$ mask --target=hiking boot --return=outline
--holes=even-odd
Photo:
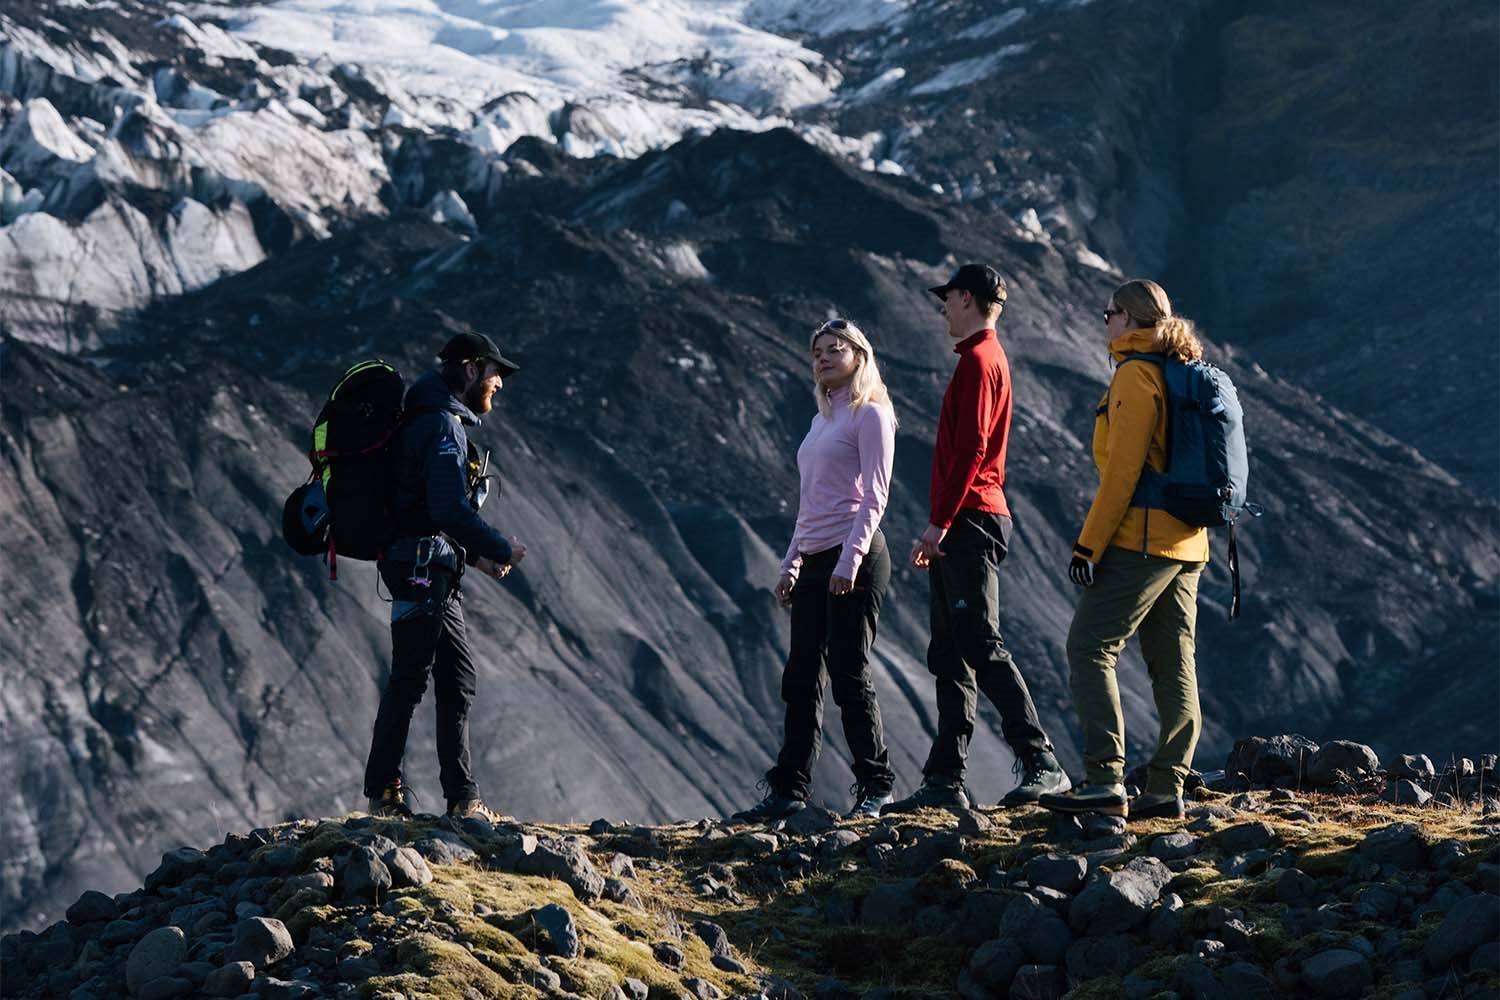
[[[1055,756],[1049,749],[1033,753],[1025,759],[1017,758],[1013,767],[1013,774],[1019,778],[1019,784],[1002,798],[999,804],[1007,807],[1036,804],[1043,795],[1058,794],[1068,791],[1073,785]]]
[[[490,808],[478,797],[464,799],[450,805],[447,811],[447,815],[459,820],[474,818],[482,819],[496,825],[508,822],[508,818]]]
[[[772,823],[785,819],[806,808],[806,802],[786,796],[773,789],[768,789],[766,796],[756,805],[731,815],[731,820],[738,822],[755,823]]]
[[[1070,814],[1096,813],[1123,817],[1127,815],[1128,807],[1124,786],[1120,784],[1096,784],[1084,783],[1064,792],[1055,794],[1043,794],[1038,801],[1039,805],[1051,811]]]
[[[378,797],[368,799],[368,813],[373,816],[390,818],[409,819],[413,818],[413,813],[407,802],[406,791],[401,782],[393,782],[385,787]]]
[[[853,807],[843,815],[845,819],[855,819],[879,816],[883,807],[892,803],[893,797],[890,790],[879,791],[871,789],[857,783],[850,789],[854,799]]]
[[[1129,801],[1128,814],[1130,820],[1161,819],[1185,819],[1185,806],[1181,795],[1160,794],[1147,792],[1137,796]]]
[[[958,810],[968,810],[970,803],[968,797],[965,793],[962,783],[938,779],[924,779],[922,785],[908,797],[888,803],[880,809],[882,815],[911,812],[924,808],[932,808]]]

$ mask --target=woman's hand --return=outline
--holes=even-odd
[[[836,596],[841,596],[846,595],[852,591],[853,587],[853,582],[851,579],[836,575],[830,577],[829,588],[829,594]]]
[[[782,573],[779,577],[774,589],[776,600],[781,607],[790,607],[792,591],[795,583],[794,577],[788,573]]]

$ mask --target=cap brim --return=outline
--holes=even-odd
[[[520,371],[520,366],[502,356],[492,355],[487,358],[497,364],[501,369],[501,377],[509,377]]]
[[[945,298],[946,294],[954,287],[950,284],[929,287],[929,291],[940,299]]]

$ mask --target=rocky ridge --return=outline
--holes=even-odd
[[[410,822],[355,815],[233,833],[209,850],[169,850],[140,889],[112,896],[88,890],[53,927],[0,939],[1,996],[110,1000],[199,996],[255,998],[362,997],[378,1000],[486,997],[826,1000],[1213,998],[1493,997],[1500,982],[1500,811],[1494,755],[1437,772],[1423,757],[1403,756],[1382,769],[1367,746],[1342,741],[1308,752],[1305,737],[1242,740],[1226,763],[1257,776],[1192,777],[1187,821],[1132,823],[1113,817],[1057,818],[1036,809],[923,813],[850,822],[814,807],[768,829],[705,820],[652,827],[600,820],[583,827],[418,816]],[[1446,806],[1394,805],[1345,785],[1371,779],[1456,790]]]
[[[0,10],[0,141],[3,412],[0,569],[14,592],[0,631],[0,659],[30,666],[0,688],[15,777],[0,802],[16,841],[5,857],[0,919],[8,927],[50,924],[82,888],[137,885],[170,844],[352,808],[385,656],[384,613],[366,566],[331,587],[321,566],[291,560],[275,535],[282,496],[303,476],[307,422],[349,360],[378,352],[417,374],[437,340],[467,325],[496,334],[527,368],[480,435],[508,476],[490,516],[535,544],[533,561],[504,588],[472,588],[468,605],[485,671],[475,716],[481,781],[517,814],[561,822],[604,813],[657,821],[740,805],[775,750],[784,623],[766,593],[796,494],[792,454],[809,417],[805,333],[832,312],[854,316],[873,334],[903,421],[887,533],[895,540],[921,526],[933,415],[951,363],[923,289],[969,256],[994,260],[1013,282],[1004,332],[1020,398],[1010,480],[1019,528],[1006,573],[1007,631],[1053,733],[1073,727],[1061,644],[1073,592],[1059,572],[1094,479],[1083,444],[1105,372],[1095,307],[1120,273],[1169,267],[1184,223],[1177,128],[1186,103],[1181,75],[1219,39],[1259,39],[1234,48],[1236,79],[1254,79],[1261,55],[1285,57],[1272,79],[1312,72],[1275,42],[1311,14],[1286,3],[1223,21],[1207,5],[1155,3],[1100,30],[1101,3],[995,12],[976,0],[941,5],[1006,57],[976,66],[932,34],[859,28],[811,37],[852,89],[785,131],[701,133],[625,161],[582,142],[586,114],[544,116],[488,145],[372,67],[303,58],[235,36],[220,15],[142,0],[100,5],[19,0]],[[1232,372],[1253,416],[1253,482],[1272,516],[1241,534],[1247,581],[1245,620],[1226,627],[1222,560],[1205,575],[1200,660],[1208,753],[1227,753],[1234,733],[1276,725],[1314,734],[1367,731],[1381,753],[1412,744],[1446,755],[1492,741],[1499,653],[1495,493],[1450,461],[1479,437],[1451,433],[1425,451],[1363,407],[1384,395],[1306,371],[1254,328],[1211,325],[1211,356]],[[931,732],[924,580],[901,568],[883,617],[876,681],[902,780],[915,778]],[[1484,83],[1455,67],[1451,106],[1473,155],[1448,172],[1411,164],[1400,205],[1418,212],[1431,183],[1485,204],[1484,131],[1465,116]],[[1155,731],[1145,676],[1133,652],[1121,673],[1133,755]],[[972,782],[991,801],[1002,791],[1011,757],[989,733],[975,741]],[[435,788],[425,712],[413,733],[412,785]],[[1462,413],[1489,402],[1479,365],[1445,400]],[[1341,358],[1360,330],[1327,322],[1293,344],[1324,343]],[[840,803],[847,777],[835,758],[818,768],[816,796]],[[1431,341],[1486,325],[1484,298],[1452,294],[1480,317],[1420,334]],[[857,151],[809,143],[809,124],[874,140]],[[1255,247],[1257,212],[1237,209],[1225,240]],[[1357,241],[1337,247],[1351,271],[1390,263]],[[1482,244],[1443,273],[1490,280]],[[1369,175],[1307,155],[1322,184]],[[1405,65],[1389,58],[1376,67],[1399,98]],[[1267,302],[1253,284],[1234,313],[1255,316]],[[1196,292],[1178,302],[1192,316],[1218,300]],[[1109,58],[1165,45],[1171,59]],[[1364,87],[1370,66],[1355,61],[1347,86]],[[1220,195],[1195,187],[1196,213]]]

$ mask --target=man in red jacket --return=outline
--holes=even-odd
[[[968,746],[974,730],[978,690],[982,690],[1000,713],[1004,737],[1014,753],[1020,784],[1002,799],[1004,805],[1034,804],[1041,795],[1068,790],[1071,786],[1040,723],[1028,688],[1003,641],[999,626],[998,566],[1006,555],[1012,523],[1003,490],[1012,398],[1008,361],[994,329],[1008,293],[1004,281],[993,268],[973,263],[962,266],[947,284],[929,289],[939,298],[959,359],[942,402],[930,485],[930,523],[912,548],[911,563],[929,571],[931,636],[926,662],[937,683],[938,731],[924,769],[924,783],[913,795],[885,807],[885,813],[928,807],[968,808],[964,782]]]

